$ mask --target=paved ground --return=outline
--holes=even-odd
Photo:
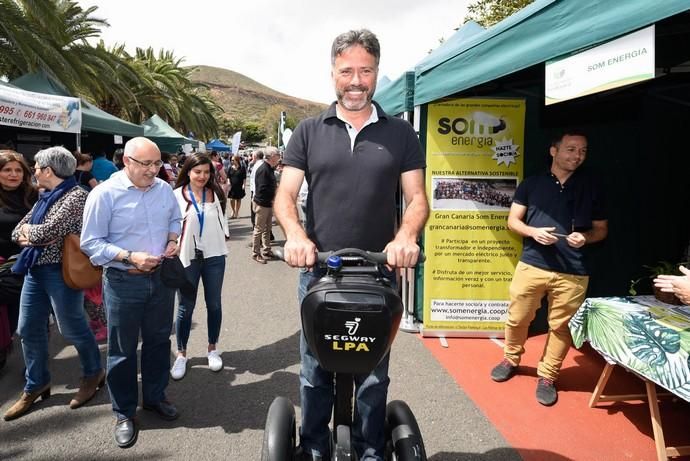
[[[266,412],[274,397],[284,395],[298,405],[299,323],[296,296],[297,271],[276,260],[262,266],[251,260],[248,246],[251,230],[246,204],[241,218],[230,222],[232,236],[223,292],[224,316],[220,342],[225,368],[215,374],[207,368],[205,355],[207,340],[204,302],[200,299],[195,312],[189,347],[190,367],[184,380],[170,383],[167,394],[181,412],[181,418],[172,422],[163,422],[147,411],[140,410],[141,433],[137,444],[128,450],[120,450],[112,440],[113,419],[106,388],[91,402],[79,410],[70,410],[68,404],[78,385],[79,364],[75,349],[64,342],[54,327],[51,337],[52,397],[44,402],[37,402],[30,413],[12,422],[0,421],[0,459],[25,460],[191,459],[195,461],[224,459],[233,460],[259,460]],[[405,400],[414,411],[423,434],[428,457],[431,461],[502,460],[520,460],[519,456],[504,440],[415,335],[400,332],[393,347],[389,398]],[[0,374],[0,412],[4,413],[19,395],[23,385],[21,353],[17,350]],[[283,235],[275,228],[276,237]]]

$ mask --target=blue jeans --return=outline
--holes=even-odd
[[[334,400],[334,389],[333,374],[321,368],[308,346],[303,332],[300,336],[300,353],[301,357],[300,386],[302,421],[300,432],[300,443],[305,453],[320,455],[325,459],[330,459],[330,433],[328,425],[331,419]],[[353,448],[359,456],[360,461],[383,461],[385,445],[385,436],[384,429],[387,394],[389,382],[388,369],[390,354],[387,354],[369,375],[354,375],[355,388],[354,424],[351,430]],[[300,305],[310,287],[324,274],[316,268],[313,273],[301,269],[298,291]]]
[[[170,361],[170,336],[174,306],[174,290],[161,283],[159,270],[149,274],[132,274],[118,269],[108,268],[104,271],[103,290],[103,297],[107,315],[108,337],[107,380],[113,410],[119,419],[135,416],[138,399],[137,362],[137,348],[140,331],[142,336],[141,359],[141,368],[143,404],[156,404],[165,399],[165,390],[168,384]]]
[[[64,283],[61,264],[46,264],[32,267],[25,277],[20,299],[20,311],[18,325],[18,332],[21,338],[26,369],[26,382],[24,391],[28,393],[36,391],[51,381],[48,365],[49,355],[47,325],[52,306],[59,330],[65,339],[74,345],[78,352],[83,377],[96,376],[102,369],[100,354],[94,335],[88,325],[84,308],[83,291],[70,288]]]
[[[180,300],[177,313],[176,324],[177,351],[186,351],[191,328],[192,316],[195,306],[200,278],[203,282],[204,290],[204,297],[206,302],[207,314],[208,343],[215,345],[218,341],[222,318],[221,294],[225,268],[226,256],[216,256],[207,258],[200,262],[196,259],[185,269],[187,277],[194,286],[194,291],[180,290]]]

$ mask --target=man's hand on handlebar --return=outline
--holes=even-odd
[[[287,240],[284,246],[284,259],[287,264],[292,267],[311,267],[315,265],[316,261],[316,254],[317,250],[316,246],[312,241],[305,237],[303,238],[295,238]]]
[[[388,243],[383,251],[387,254],[387,265],[391,267],[396,267],[403,268],[414,267],[417,263],[420,253],[420,249],[415,239],[408,239],[399,233],[394,240]]]

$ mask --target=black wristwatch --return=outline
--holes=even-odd
[[[132,265],[132,263],[130,259],[132,252],[130,251],[128,251],[121,261],[123,264],[128,265]]]

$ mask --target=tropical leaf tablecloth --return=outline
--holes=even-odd
[[[579,348],[586,341],[609,361],[623,366],[654,382],[690,403],[690,306],[675,306],[658,301],[652,296],[635,296],[637,297],[587,298],[571,320],[569,325],[575,347]]]

